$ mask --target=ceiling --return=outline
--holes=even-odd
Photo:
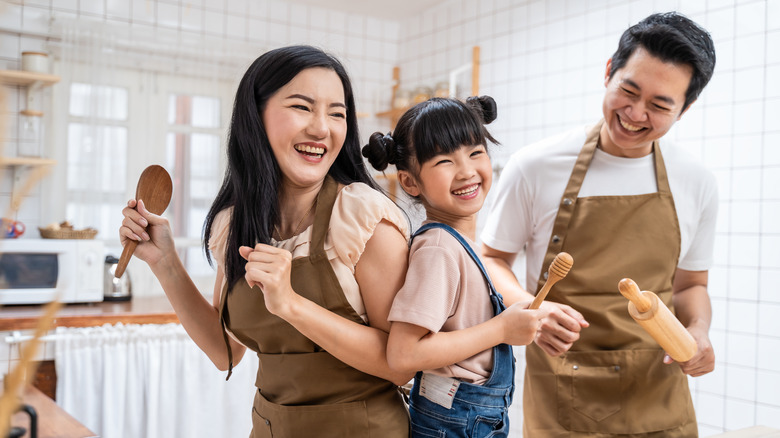
[[[397,20],[410,17],[417,14],[422,11],[438,4],[442,3],[447,0],[291,0],[296,3],[348,12],[380,18]]]

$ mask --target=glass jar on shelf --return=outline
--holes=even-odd
[[[437,83],[436,88],[434,94],[435,97],[447,98],[450,94],[449,86],[449,82],[445,81],[440,81],[442,82]]]
[[[433,93],[430,87],[424,86],[419,86],[414,90],[413,101],[415,104],[423,102],[431,98]]]
[[[412,101],[412,93],[406,89],[399,88],[395,90],[392,105],[393,109],[404,109],[410,106]]]

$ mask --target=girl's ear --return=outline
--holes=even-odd
[[[397,173],[399,183],[404,191],[412,197],[416,197],[420,195],[420,189],[414,177],[407,171],[399,170]]]

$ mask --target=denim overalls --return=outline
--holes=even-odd
[[[511,403],[514,389],[515,362],[511,346],[503,343],[493,347],[493,367],[491,375],[484,385],[477,385],[446,378],[440,378],[436,380],[449,379],[459,386],[449,409],[428,399],[420,394],[423,372],[418,372],[414,379],[414,383],[410,397],[410,412],[412,424],[412,437],[469,437],[473,438],[494,437],[507,437],[509,429],[508,407]],[[505,309],[501,295],[497,293],[482,263],[470,246],[456,230],[442,223],[427,223],[416,231],[411,239],[431,228],[440,228],[448,232],[459,241],[479,267],[488,284],[495,316]]]

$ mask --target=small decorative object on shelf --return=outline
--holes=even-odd
[[[92,239],[97,235],[98,230],[91,228],[87,228],[79,230],[75,229],[67,220],[60,223],[53,223],[46,226],[48,227],[38,227],[41,237],[45,239]]]
[[[30,72],[42,73],[47,74],[49,71],[48,53],[29,51],[25,51],[21,53],[22,63],[21,61],[22,70]]]

